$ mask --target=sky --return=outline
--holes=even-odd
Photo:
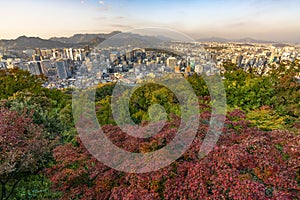
[[[157,27],[166,28],[184,33],[195,39],[211,37],[222,37],[232,39],[244,38],[249,37],[259,39],[281,41],[300,42],[300,0],[247,0],[243,1],[233,0],[99,0],[0,0],[0,13],[1,19],[0,39],[14,39],[22,35],[31,36],[35,36],[47,39],[51,37],[70,36],[77,33],[106,33],[117,30],[122,31],[128,31],[135,28],[152,27]]]

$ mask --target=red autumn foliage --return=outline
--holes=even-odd
[[[133,174],[120,172],[106,166],[99,162],[89,154],[78,138],[78,146],[66,145],[57,147],[53,153],[56,163],[53,167],[46,170],[53,183],[53,189],[62,191],[62,199],[138,199],[258,199],[300,199],[300,193],[300,143],[300,136],[287,131],[279,131],[265,132],[249,127],[242,111],[236,110],[228,114],[223,134],[214,148],[206,157],[199,159],[197,155],[203,139],[208,129],[208,123],[210,116],[209,112],[204,112],[201,116],[201,121],[196,138],[186,153],[170,165],[158,171],[141,174]],[[167,123],[162,132],[147,141],[135,140],[120,131],[118,127],[109,125],[103,128],[108,137],[118,146],[133,152],[145,152],[154,151],[168,143],[176,133],[176,129],[170,128],[181,123],[179,119],[174,118],[173,122]]]
[[[1,199],[8,199],[11,195],[16,186],[21,179],[28,175],[36,173],[42,168],[43,159],[46,154],[50,152],[47,144],[47,140],[43,139],[42,134],[42,129],[37,125],[33,123],[31,116],[27,116],[25,112],[21,114],[15,111],[12,111],[6,108],[0,108],[0,172],[1,194]],[[7,185],[11,185],[10,190],[8,189]]]

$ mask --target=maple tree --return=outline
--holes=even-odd
[[[0,161],[0,172],[1,194],[1,199],[8,199],[13,193],[17,185],[22,179],[28,175],[37,173],[43,168],[44,158],[49,153],[48,142],[42,136],[42,129],[38,125],[34,124],[32,118],[25,113],[27,112],[20,113],[2,107],[0,110]]]
[[[166,199],[295,199],[300,198],[299,171],[300,163],[299,159],[300,154],[299,135],[286,131],[279,131],[265,132],[251,126],[244,112],[236,109],[228,113],[222,136],[212,152],[202,159],[198,159],[198,152],[201,144],[209,127],[207,122],[210,118],[210,111],[208,109],[201,114],[201,121],[197,135],[189,149],[178,159],[168,166],[157,171],[140,174],[123,173],[108,167],[95,159],[85,148],[78,137],[77,146],[69,144],[57,147],[54,151],[55,165],[47,169],[54,190],[63,191],[62,199]],[[139,139],[131,137],[122,132],[117,126],[109,125],[102,127],[105,133],[115,145],[132,152],[147,152],[154,151],[168,144],[176,133],[176,127],[181,121],[175,115],[172,121],[168,122],[161,132],[149,139]]]

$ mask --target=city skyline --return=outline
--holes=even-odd
[[[300,42],[300,36],[298,36],[300,29],[297,19],[300,15],[297,10],[298,6],[300,2],[293,0],[286,1],[280,0],[271,0],[239,2],[235,0],[226,1],[222,0],[206,1],[208,0],[198,1],[193,0],[187,1],[182,1],[176,0],[171,2],[164,0],[156,0],[148,2],[133,0],[121,0],[123,1],[109,0],[98,1],[94,0],[61,0],[45,1],[29,0],[23,1],[17,0],[0,2],[3,7],[2,16],[8,16],[2,23],[2,27],[0,33],[0,39],[14,39],[22,35],[38,37],[46,39],[53,37],[68,37],[78,33],[106,33],[114,31],[126,31],[137,28],[146,27],[158,27],[172,29],[186,34],[195,39],[210,37],[221,37],[231,39],[245,38],[249,37],[257,39],[290,42]]]

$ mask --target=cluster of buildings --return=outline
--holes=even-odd
[[[160,77],[168,73],[180,73],[186,76],[196,73],[200,74],[205,73],[208,75],[224,70],[222,66],[224,62],[230,62],[245,70],[249,70],[249,68],[255,68],[262,73],[267,73],[272,66],[284,62],[292,62],[296,60],[300,60],[300,47],[284,45],[258,44],[218,43],[197,43],[169,42],[168,44],[164,44],[164,48],[142,48],[131,49],[120,47],[111,47],[100,49],[94,49],[93,51],[88,47],[80,49],[75,48],[55,49],[43,49],[25,50],[21,52],[10,52],[0,51],[0,69],[18,68],[29,71],[32,75],[45,75],[48,79],[44,86],[50,88],[67,88],[87,86],[93,85],[102,82],[112,82],[120,80],[128,84],[135,84],[146,79]]]
[[[28,71],[33,75],[45,75],[48,79],[47,86],[55,88],[61,88],[72,87],[72,84],[69,83],[75,80],[73,78],[75,72],[80,66],[89,53],[89,48],[79,49],[68,48],[62,49],[40,49],[30,49],[22,51],[0,51],[0,69],[10,69],[17,68]]]
[[[249,68],[255,68],[259,72],[265,74],[275,65],[282,63],[286,63],[293,62],[296,60],[300,60],[300,46],[281,45],[263,44],[250,44],[228,43],[201,43],[201,46],[197,47],[197,45],[180,44],[172,45],[171,47],[176,50],[185,52],[189,54],[196,62],[195,70],[197,73],[202,72],[203,66],[202,62],[206,60],[203,57],[203,51],[208,54],[209,59],[213,61],[216,65],[219,70],[224,70],[222,67],[224,62],[230,62],[245,70],[249,70]]]

